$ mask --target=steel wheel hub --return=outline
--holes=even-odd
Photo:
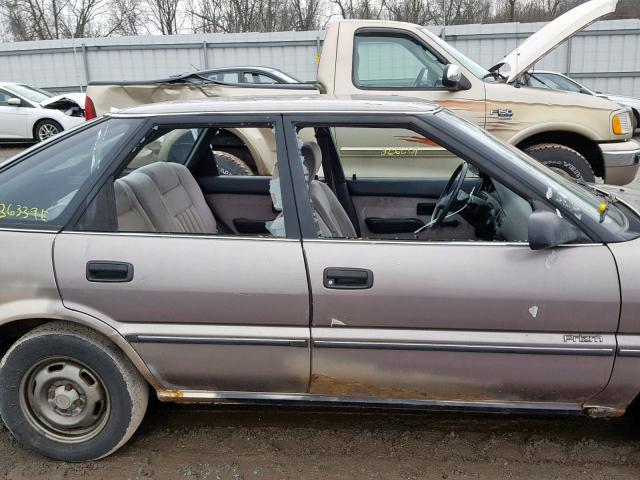
[[[22,384],[21,407],[31,425],[49,437],[67,443],[77,443],[85,441],[96,435],[103,429],[110,412],[110,406],[108,393],[99,377],[86,366],[69,359],[49,359],[35,366],[25,377]]]

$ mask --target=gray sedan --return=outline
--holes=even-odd
[[[575,184],[436,105],[410,99],[344,99],[317,96],[268,98],[252,97],[150,105],[108,115],[34,147],[0,166],[0,241],[4,254],[0,276],[0,338],[5,351],[0,367],[0,415],[20,443],[44,455],[66,461],[97,459],[113,453],[134,434],[144,415],[150,392],[165,402],[255,402],[405,407],[478,411],[556,412],[597,415],[622,415],[640,391],[639,217],[640,194],[624,189]],[[246,138],[266,139],[278,163],[272,176],[223,175],[215,154],[226,129],[247,129]],[[399,156],[414,158],[416,166],[437,162],[452,165],[449,178],[411,177],[394,165]],[[396,144],[354,153],[334,140],[345,133],[350,138],[396,138]]]

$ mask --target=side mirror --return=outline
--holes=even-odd
[[[529,217],[528,226],[528,239],[531,250],[539,250],[551,248],[560,245],[570,243],[582,237],[580,231],[568,221],[555,213],[545,210],[534,211]]]
[[[467,90],[471,88],[470,82],[463,76],[459,66],[452,64],[447,64],[444,69],[443,73],[442,82],[443,85],[450,90]]]
[[[7,104],[10,106],[20,106],[22,102],[21,101],[19,98],[11,98],[7,100]]]

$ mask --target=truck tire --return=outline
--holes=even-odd
[[[40,454],[53,459],[72,462],[98,459],[109,455],[125,443],[136,430],[142,420],[147,407],[149,393],[147,383],[120,350],[110,342],[88,328],[63,322],[52,322],[37,327],[19,339],[8,351],[0,363],[0,414],[6,426],[21,444]]]
[[[591,166],[584,156],[575,150],[559,144],[547,143],[530,146],[526,148],[525,152],[548,167],[570,178],[587,182],[595,182],[595,176]]]
[[[249,176],[254,174],[250,167],[242,160],[238,157],[228,152],[218,150],[213,151],[217,168],[220,175],[239,176]]]

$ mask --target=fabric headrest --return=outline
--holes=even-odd
[[[311,178],[313,178],[318,172],[321,167],[322,163],[322,155],[321,150],[319,146],[316,142],[305,142],[301,148],[301,153],[304,158],[304,162],[307,169]]]

